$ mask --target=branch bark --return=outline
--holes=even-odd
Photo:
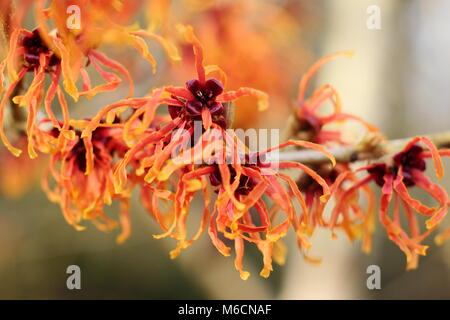
[[[334,156],[339,163],[347,163],[365,160],[374,160],[379,159],[385,156],[394,154],[400,152],[404,147],[413,137],[383,141],[375,137],[371,137],[352,147],[337,147],[329,150]],[[323,154],[317,151],[311,150],[299,150],[295,151],[280,152],[279,156],[279,161],[296,161],[308,165],[320,164],[329,162],[329,159]],[[426,135],[438,148],[450,148],[450,131],[446,131],[438,133]]]

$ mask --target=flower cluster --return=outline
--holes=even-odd
[[[59,205],[66,221],[77,230],[85,229],[85,221],[90,221],[101,230],[108,231],[120,226],[119,244],[131,234],[130,205],[133,190],[138,188],[142,204],[163,231],[154,238],[170,237],[176,240],[176,246],[169,254],[174,259],[206,232],[215,248],[224,256],[229,256],[234,248],[235,266],[243,280],[249,278],[243,260],[246,245],[254,244],[264,260],[260,276],[268,277],[273,269],[272,262],[284,264],[286,251],[282,241],[290,229],[294,231],[300,250],[306,259],[313,262],[318,260],[309,256],[310,236],[319,228],[329,229],[335,237],[342,230],[351,240],[362,239],[363,251],[370,252],[375,223],[376,192],[368,186],[372,182],[380,189],[379,218],[389,237],[406,254],[408,269],[417,267],[419,255],[425,255],[424,239],[438,228],[446,215],[449,200],[446,190],[426,177],[426,158],[432,158],[438,178],[443,176],[441,157],[450,155],[449,150],[440,150],[426,137],[413,138],[400,152],[386,153],[374,162],[356,169],[347,161],[340,161],[326,148],[354,146],[354,142],[345,141],[339,124],[354,120],[362,125],[366,133],[380,144],[387,142],[378,129],[358,117],[343,112],[338,91],[330,85],[321,86],[306,99],[309,80],[326,62],[340,55],[352,55],[345,52],[322,58],[308,70],[300,82],[298,101],[287,141],[263,150],[253,151],[231,129],[235,101],[245,96],[255,98],[260,111],[267,110],[269,97],[265,92],[249,87],[227,90],[227,75],[218,65],[205,65],[204,48],[190,25],[177,25],[177,29],[192,49],[196,78],[186,81],[184,86],[165,86],[153,89],[143,97],[135,97],[132,75],[120,62],[110,58],[100,49],[102,44],[123,44],[135,48],[155,71],[156,61],[150,52],[145,37],[157,41],[171,60],[181,60],[177,48],[163,36],[128,25],[132,12],[137,10],[132,1],[73,1],[84,13],[80,30],[68,29],[63,18],[69,1],[52,1],[47,8],[42,0],[35,2],[37,27],[34,31],[22,28],[23,10],[32,4],[27,2],[15,11],[10,0],[6,6],[11,13],[6,35],[9,41],[7,57],[0,63],[0,139],[13,155],[20,156],[23,148],[27,148],[29,159],[48,154],[48,166],[41,183],[49,199]],[[128,96],[101,108],[92,118],[74,119],[65,96],[70,95],[74,101],[117,90],[124,79],[129,83]],[[301,152],[304,148],[318,153],[326,160],[315,164],[275,159],[273,155],[281,150]],[[413,198],[407,190],[413,187],[420,188],[437,200],[437,207],[430,207]],[[188,218],[196,219],[198,208],[202,208],[198,230],[190,237]],[[116,200],[121,208],[115,220],[104,209]],[[429,218],[425,223],[426,231],[422,233],[416,213]],[[441,243],[450,236],[449,229],[437,236],[436,241]],[[404,229],[400,211],[402,205],[410,229]],[[93,70],[103,81],[96,85],[91,84]],[[324,114],[322,107],[331,101],[332,111]],[[9,155],[1,157],[6,167],[13,161]],[[331,199],[335,204],[327,218],[325,213]],[[394,207],[392,218],[387,212],[393,197]],[[60,112],[52,110],[52,104],[58,104]],[[6,134],[16,137],[12,144]],[[11,120],[5,111],[11,109]]]
[[[432,142],[427,137],[415,137],[403,149],[385,162],[377,162],[358,169],[360,171],[366,171],[366,176],[354,182],[354,184],[346,190],[333,211],[331,228],[335,226],[335,222],[341,217],[345,220],[353,219],[358,220],[366,217],[352,217],[351,208],[357,201],[357,195],[360,189],[365,188],[372,180],[381,190],[381,196],[379,206],[379,219],[389,237],[406,255],[408,270],[417,268],[419,255],[425,255],[428,246],[421,244],[440,224],[448,212],[449,199],[446,190],[438,184],[431,181],[424,173],[426,166],[425,159],[432,157],[437,177],[442,179],[443,171],[441,155],[449,155],[447,150],[438,151]],[[411,196],[408,189],[413,187],[421,189],[433,197],[439,204],[435,207],[429,207]],[[429,218],[425,222],[425,232],[421,233],[421,227],[416,213]],[[401,218],[400,206],[403,206],[408,228],[401,227],[404,223]],[[393,199],[394,205],[392,217],[388,214],[389,206]],[[438,243],[443,242],[446,232],[435,238]],[[430,149],[426,151],[417,142],[421,142]],[[363,232],[372,232],[367,227]],[[365,238],[370,238],[370,234],[366,234]],[[369,217],[369,212],[364,216]]]
[[[401,151],[393,154],[389,153],[379,161],[354,169],[347,163],[340,163],[334,167],[322,164],[313,166],[330,187],[335,203],[328,221],[323,218],[324,205],[317,201],[317,196],[321,194],[321,190],[315,182],[302,178],[297,182],[305,192],[307,206],[317,214],[313,226],[319,225],[330,229],[335,238],[335,229],[341,229],[351,241],[361,237],[363,251],[370,252],[373,232],[375,228],[375,194],[368,184],[373,181],[377,187],[381,189],[381,196],[379,206],[379,219],[389,238],[405,253],[407,260],[407,269],[417,269],[419,255],[425,255],[428,246],[421,244],[432,232],[436,230],[448,212],[449,198],[444,188],[430,180],[425,174],[427,157],[433,159],[437,177],[442,178],[444,172],[441,156],[449,156],[449,150],[438,150],[431,140],[426,137],[416,137],[407,142]],[[309,140],[323,145],[340,147],[350,145],[342,137],[342,131],[328,129],[327,125],[333,122],[357,121],[365,127],[369,136],[379,144],[386,143],[385,138],[375,127],[356,116],[343,113],[338,92],[330,85],[325,85],[314,91],[311,97],[305,100],[305,92],[310,79],[324,63],[340,55],[351,55],[351,52],[342,52],[322,58],[308,70],[300,82],[298,102],[299,106],[297,110],[292,134],[305,137]],[[438,202],[438,207],[428,207],[410,195],[408,189],[413,187],[421,188]],[[323,115],[319,107],[329,100],[333,107],[332,113]],[[429,218],[425,223],[425,232],[421,233],[419,220],[415,212]],[[448,230],[436,236],[435,241],[440,244],[450,236]],[[403,206],[408,226],[407,232],[403,227],[399,205]],[[388,210],[393,197],[394,199],[393,218],[389,217]],[[418,143],[422,142],[430,151],[425,151]],[[360,200],[360,193],[364,194],[365,200]],[[367,172],[365,177],[359,177],[362,172]],[[370,145],[371,141],[362,141]]]

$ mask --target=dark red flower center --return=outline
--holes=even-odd
[[[257,152],[253,152],[240,155],[241,161],[241,166],[245,167],[249,167],[253,169],[258,170],[261,168],[270,166],[270,163],[267,163],[265,155]],[[258,179],[241,174],[238,187],[236,190],[236,194],[246,195],[257,185]],[[209,176],[210,181],[213,186],[218,186],[222,185],[222,177],[219,168],[216,164],[211,164],[215,170]],[[236,171],[232,165],[227,165],[230,172],[230,184],[233,183],[236,177]]]
[[[311,176],[307,175],[303,175],[297,182],[297,184],[300,190],[304,190],[307,197],[314,197],[323,195],[323,187],[315,180]],[[323,165],[316,167],[310,167],[317,173],[326,181],[328,185],[332,185],[336,180],[339,174],[339,170],[332,168],[328,165]]]
[[[216,101],[216,97],[223,92],[223,85],[217,80],[213,78],[207,80],[203,85],[198,79],[193,79],[186,82],[186,87],[192,94],[194,98],[185,102],[184,107],[169,106],[169,113],[173,119],[180,117],[191,120],[201,120],[201,115],[203,108],[207,108],[211,113],[213,122],[224,128],[226,127],[225,114],[225,110],[223,104]]]
[[[303,117],[298,119],[297,136],[297,138],[301,140],[305,140],[317,143],[317,138],[322,128],[322,124],[319,122],[314,122],[312,118]]]
[[[50,49],[44,42],[41,37],[37,28],[29,36],[25,36],[22,40],[22,45],[25,50],[23,55],[24,63],[25,67],[30,71],[34,70],[40,66],[40,57],[42,53],[48,56],[47,64],[46,68],[46,72],[51,71],[48,69],[58,64],[60,60]]]
[[[236,194],[241,195],[246,195],[250,193],[257,184],[258,180],[254,178],[246,176],[241,174],[239,181],[239,185],[235,192]],[[209,178],[212,186],[218,186],[222,185],[222,177],[219,169],[217,165],[214,164],[215,168],[214,172],[209,175]],[[236,177],[236,172],[234,168],[230,165],[228,166],[230,173],[230,183],[233,183]]]
[[[387,174],[393,174],[395,179],[397,175],[399,168],[402,167],[402,173],[404,177],[403,182],[407,187],[411,187],[415,185],[413,174],[414,170],[425,171],[426,169],[426,163],[422,156],[423,148],[417,145],[414,145],[407,150],[400,152],[395,155],[393,159],[393,166],[388,166],[383,163],[377,164],[367,170],[374,180],[379,186],[383,186],[385,182],[383,177]]]
[[[111,128],[105,128],[101,127],[93,131],[91,140],[92,142],[94,157],[94,161],[97,163],[104,163],[109,162],[112,156],[118,152],[125,152],[122,148],[124,145],[124,143],[117,143],[110,133]],[[86,150],[84,142],[81,138],[81,131],[75,130],[76,134],[79,138],[77,142],[72,148],[68,160],[75,158],[75,162],[78,170],[82,172],[86,171]]]

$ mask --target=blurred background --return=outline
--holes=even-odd
[[[268,280],[257,276],[261,263],[259,253],[249,246],[244,262],[253,275],[243,282],[234,268],[232,258],[224,258],[213,247],[206,234],[175,260],[170,260],[168,253],[176,244],[171,239],[153,240],[152,235],[160,231],[136,199],[132,207],[133,232],[128,241],[122,245],[115,244],[116,233],[103,233],[91,226],[79,233],[66,224],[58,206],[49,202],[39,186],[39,173],[46,164],[45,158],[32,163],[24,159],[13,163],[4,148],[0,146],[0,299],[7,299],[276,299],[433,299],[450,298],[450,242],[439,247],[432,244],[426,257],[421,258],[419,269],[405,272],[405,256],[387,237],[384,230],[378,228],[374,238],[373,252],[368,256],[360,251],[360,243],[350,243],[343,235],[332,241],[328,232],[314,234],[312,254],[323,258],[322,265],[311,265],[302,260],[291,234],[287,241],[290,249],[285,267],[274,266],[274,271]],[[136,19],[150,19],[157,31],[170,34],[174,22],[192,23],[205,48],[206,63],[220,65],[229,76],[229,90],[244,85],[267,91],[271,97],[271,108],[264,113],[258,113],[252,99],[237,103],[235,127],[283,128],[294,104],[298,82],[308,66],[321,57],[337,51],[352,50],[356,52],[355,58],[336,60],[326,65],[315,79],[315,85],[330,83],[340,91],[345,111],[358,115],[378,126],[392,139],[450,129],[450,91],[447,87],[450,82],[450,21],[447,14],[450,10],[450,2],[446,0],[228,0],[195,0],[173,1],[164,17],[154,16],[156,2],[150,1],[145,10],[139,10]],[[136,95],[143,95],[156,86],[167,84],[181,85],[194,76],[191,47],[180,42],[181,51],[186,63],[174,65],[167,62],[157,45],[151,47],[159,62],[157,76],[151,76],[150,67],[133,53],[123,62],[132,73],[138,86]],[[102,106],[124,96],[125,88],[112,94],[104,94],[89,101],[81,101],[72,113],[76,118],[92,115]],[[74,264],[81,267],[82,289],[70,291],[66,287],[66,267]],[[382,274],[381,290],[368,290],[366,286],[366,268],[373,264],[380,266]],[[381,29],[368,29],[366,23],[369,15],[366,8],[376,4],[381,10]],[[113,46],[107,49],[112,56],[119,57],[125,53]],[[35,22],[29,17],[27,24],[32,29]],[[448,174],[444,186],[450,190]],[[113,205],[111,212],[118,211]]]

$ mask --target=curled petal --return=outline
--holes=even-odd
[[[145,40],[135,35],[127,33],[127,36],[134,48],[140,53],[143,58],[147,60],[150,64],[151,65],[153,74],[157,73],[156,72],[156,61],[152,54],[150,52],[147,44]]]
[[[58,84],[60,79],[61,70],[60,66],[58,66],[55,72],[51,74],[52,80],[52,81],[48,89],[44,100],[44,104],[46,112],[53,124],[56,128],[60,128],[60,126],[59,122],[56,117],[51,108],[51,104],[58,88]]]
[[[126,107],[131,107],[136,108],[144,105],[149,102],[149,98],[134,98],[130,99],[125,99],[112,104],[105,107],[92,118],[89,124],[83,131],[81,135],[82,138],[87,137],[91,137],[93,132],[99,125],[106,115],[111,111],[119,108]]]
[[[435,237],[435,242],[437,245],[441,245],[450,238],[450,228],[447,228],[441,233]]]
[[[24,67],[19,73],[17,80],[12,83],[5,93],[0,103],[0,137],[3,143],[8,150],[17,157],[21,155],[21,150],[12,146],[5,134],[4,129],[4,115],[5,109],[7,102],[11,99],[11,95],[18,84],[22,79],[26,73],[26,69]]]
[[[416,169],[413,173],[414,180],[419,188],[423,189],[439,202],[440,206],[441,207],[437,208],[431,218],[426,221],[426,225],[427,229],[432,229],[439,225],[446,215],[448,210],[447,210],[449,198],[447,193],[445,189],[439,185],[433,182],[426,176],[421,172]]]
[[[213,244],[222,255],[226,256],[230,256],[230,252],[231,248],[225,245],[223,241],[219,238],[216,225],[216,222],[214,218],[217,214],[216,210],[211,217],[209,226],[208,231],[208,233],[211,239]]]
[[[192,93],[190,91],[183,87],[173,87],[169,86],[171,87],[164,87],[164,90],[175,96],[180,97],[186,100],[190,100],[194,99],[194,97]]]
[[[246,96],[251,96],[255,97],[258,101],[258,107],[259,111],[263,111],[268,109],[268,96],[265,92],[255,89],[246,87],[242,87],[234,91],[230,91],[223,93],[218,96],[216,100],[219,102],[226,102],[233,101],[241,97]]]
[[[263,254],[263,258],[264,266],[260,273],[261,277],[267,278],[270,276],[270,272],[273,271],[272,264],[272,256],[273,242],[265,241],[261,241],[258,247],[261,251]]]
[[[11,34],[10,37],[9,48],[7,56],[5,61],[6,61],[7,70],[10,81],[15,82],[18,80],[19,76],[17,72],[17,61],[18,57],[16,53],[18,44],[18,38],[20,33],[20,29],[14,29]]]
[[[181,61],[181,58],[179,53],[175,45],[169,41],[162,37],[154,33],[143,30],[138,30],[131,33],[134,35],[149,38],[158,42],[162,45],[169,57],[172,61]]]
[[[201,84],[205,84],[206,76],[205,69],[203,63],[203,50],[202,46],[200,42],[194,33],[193,27],[189,25],[184,25],[178,24],[177,27],[178,31],[183,34],[187,42],[189,42],[193,47],[195,58],[195,65],[197,70],[198,78]]]
[[[205,130],[209,130],[211,126],[212,122],[211,111],[210,113],[209,109],[204,107],[202,110],[202,119],[203,125],[205,129]]]
[[[215,65],[207,65],[206,67],[205,65],[205,70],[206,76],[207,76],[212,73],[217,72],[219,75],[219,79],[218,77],[219,82],[224,86],[222,87],[226,87],[227,80],[227,76],[226,74],[219,66]]]
[[[321,186],[323,190],[323,194],[320,198],[322,202],[326,202],[329,198],[331,194],[330,189],[327,182],[318,174],[312,169],[307,166],[300,163],[294,162],[281,162],[279,165],[280,169],[285,168],[297,168],[303,171],[307,174]]]
[[[381,131],[378,128],[362,119],[359,117],[354,115],[343,113],[338,113],[336,114],[322,119],[321,121],[324,123],[329,123],[335,121],[353,120],[358,122],[360,123],[370,132],[376,133]]]
[[[129,199],[125,198],[120,201],[120,212],[119,216],[120,220],[120,223],[122,230],[116,240],[118,244],[124,243],[129,236],[131,232],[131,226],[129,214],[130,212],[129,203]]]
[[[328,151],[327,152],[326,148],[318,144],[306,141],[298,140],[290,140],[274,147],[268,149],[262,152],[260,152],[261,154],[268,153],[272,151],[277,149],[281,149],[288,146],[295,146],[312,149],[320,152],[324,154],[331,162],[334,167],[336,164],[336,160],[334,156]]]
[[[394,184],[393,184],[396,192],[400,195],[402,199],[417,211],[422,214],[426,216],[430,216],[434,213],[436,209],[435,208],[431,208],[427,206],[422,204],[419,200],[412,198],[403,182],[403,176],[401,170],[399,170],[397,177],[395,180]]]
[[[129,98],[133,96],[134,92],[134,86],[133,81],[130,74],[126,68],[121,64],[120,63],[109,58],[104,54],[100,52],[95,50],[91,50],[89,56],[90,58],[94,58],[101,62],[101,63],[107,67],[120,73],[126,78],[129,83],[130,89],[129,87],[129,92],[127,98]]]
[[[424,136],[418,136],[409,141],[407,145],[404,147],[403,152],[407,151],[414,145],[419,141],[423,143],[430,150],[431,156],[433,160],[436,174],[436,175],[440,180],[442,178],[444,174],[444,170],[441,157],[440,156],[439,152],[433,142],[428,138]]]
[[[75,84],[75,78],[73,74],[71,64],[69,51],[67,49],[59,38],[52,39],[59,52],[61,57],[61,63],[62,71],[64,79],[63,82],[64,88],[69,95],[76,101],[77,101],[79,97],[79,93],[77,88]]]
[[[302,78],[300,82],[298,93],[298,103],[299,105],[303,105],[305,95],[308,83],[310,80],[315,74],[324,64],[333,59],[340,56],[347,56],[352,57],[355,53],[351,51],[346,51],[344,52],[339,52],[322,58],[314,64],[313,65],[305,74]]]
[[[242,238],[243,237],[236,237],[235,240],[235,251],[236,255],[235,262],[235,268],[239,271],[241,279],[243,280],[247,280],[250,275],[249,271],[244,271],[243,268],[243,261],[242,263],[244,252],[244,242]]]

